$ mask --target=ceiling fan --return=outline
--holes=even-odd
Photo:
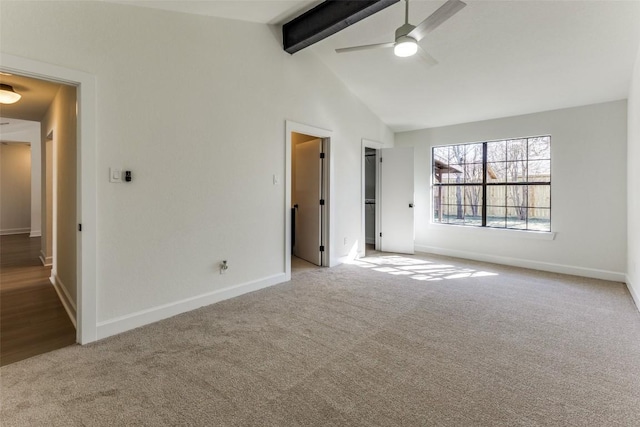
[[[409,1],[405,0],[405,23],[395,30],[395,42],[365,45],[336,49],[336,53],[345,53],[364,50],[382,48],[394,48],[394,55],[401,57],[408,57],[417,54],[431,65],[437,64],[437,61],[416,43],[467,5],[462,0],[449,0],[432,14],[416,26],[409,24],[408,20],[409,14]]]

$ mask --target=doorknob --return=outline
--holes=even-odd
[[[412,204],[411,202],[409,205],[409,208],[413,208],[414,206],[413,202]]]

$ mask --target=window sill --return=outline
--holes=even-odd
[[[537,240],[555,240],[556,232],[527,231],[521,230],[484,227],[465,226],[446,224],[440,224],[431,222],[428,227],[431,229],[436,229],[440,231],[448,230],[457,232],[461,231],[465,233],[488,235],[497,236],[495,237],[521,238]]]

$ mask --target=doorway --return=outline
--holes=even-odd
[[[326,130],[293,122],[286,121],[286,130],[285,239],[285,272],[288,281],[291,277],[292,261],[295,269],[332,266],[331,249],[331,196],[332,192],[331,177],[331,132]]]
[[[293,256],[317,266],[325,265],[325,237],[323,232],[325,211],[324,170],[325,153],[323,139],[308,135],[293,132],[291,136],[292,142],[292,212],[291,242]]]
[[[32,159],[27,176],[38,178],[37,195],[31,198],[30,191],[23,191],[27,204],[27,211],[37,208],[37,212],[25,212],[25,224],[31,224],[24,233],[1,233],[2,273],[1,299],[2,365],[76,343],[76,328],[76,250],[75,213],[77,201],[76,187],[77,153],[76,133],[77,123],[75,108],[77,102],[76,87],[12,73],[3,73],[0,78],[3,84],[8,84],[24,96],[15,104],[3,105],[3,141],[27,135],[32,139],[30,153]],[[18,175],[9,166],[17,166],[16,162],[8,164],[2,161],[2,182],[15,182]],[[32,135],[23,128],[27,123],[36,125],[36,135]],[[21,203],[17,200],[15,206],[3,203],[3,210],[16,211]],[[40,220],[36,228],[31,220],[35,216]],[[54,128],[60,138],[54,141]]]
[[[377,252],[388,252],[414,254],[414,164],[413,147],[384,148],[382,143],[374,141],[363,139],[361,155],[362,188],[361,192],[362,220],[362,229],[361,234],[363,243],[358,252],[362,256],[373,255]]]
[[[77,170],[75,182],[67,183],[76,190],[77,201],[72,212],[68,216],[79,223],[74,223],[75,243],[76,300],[77,308],[76,342],[83,344],[95,341],[98,337],[97,312],[97,286],[96,263],[97,244],[96,235],[97,203],[96,168],[96,79],[93,75],[83,72],[4,53],[0,53],[0,71],[5,75],[18,75],[72,86],[76,88],[77,104],[66,112],[77,117],[76,129],[77,146],[75,163]],[[82,232],[75,232],[80,225],[82,219]]]
[[[364,203],[365,243],[365,256],[376,250],[376,225],[377,213],[376,209],[377,189],[377,164],[376,160],[377,156],[377,151],[375,148],[365,147],[364,160]]]
[[[361,144],[361,225],[361,245],[358,249],[359,256],[365,256],[370,255],[379,250],[380,242],[380,209],[381,205],[380,186],[380,166],[379,162],[381,150],[383,149],[383,143],[366,139],[362,139]]]

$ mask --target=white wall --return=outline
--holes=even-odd
[[[40,124],[39,122],[24,121],[20,121],[20,123],[12,126],[13,130],[0,132],[0,139],[10,141],[20,141],[29,143],[31,147],[31,164],[32,166],[30,174],[31,187],[30,192],[31,198],[30,203],[31,207],[30,218],[30,237],[39,237],[41,233],[41,173]]]
[[[360,139],[369,138],[393,145],[393,135],[314,55],[304,51],[291,56],[282,51],[279,41],[267,26],[96,2],[1,2],[0,31],[3,52],[94,74],[97,80],[97,245],[97,301],[99,337],[160,318],[171,311],[170,307],[235,286],[272,281],[284,277],[284,215],[285,179],[273,185],[272,174],[285,175],[285,119],[334,131],[332,142],[336,213],[334,254],[345,255],[361,231],[360,168]],[[113,184],[108,182],[109,166],[131,169],[134,177],[131,183]],[[225,275],[218,274],[218,262],[227,258],[230,268]]]
[[[42,142],[46,155],[47,178],[44,202],[47,218],[43,223],[44,233],[42,249],[47,251],[47,255],[53,255],[52,278],[61,289],[64,296],[65,306],[70,307],[71,317],[75,319],[75,313],[77,296],[76,229],[79,221],[76,216],[77,202],[77,152],[76,87],[62,84],[42,120]],[[53,231],[55,226],[55,239]],[[50,134],[52,139],[47,139]]]
[[[626,114],[626,100],[614,102],[499,119],[396,134],[396,146],[414,146],[416,155],[416,250],[420,250],[560,272],[623,281],[626,268]],[[552,139],[552,231],[557,232],[555,240],[536,239],[529,233],[432,224],[430,183],[431,147],[437,145],[472,142],[505,138],[543,135],[550,134]]]
[[[0,235],[29,233],[30,227],[30,216],[31,210],[30,206],[31,166],[31,159],[30,146],[24,143],[6,144],[0,144]]]
[[[633,74],[628,101],[628,132],[627,173],[628,187],[627,191],[628,223],[627,284],[633,296],[637,306],[640,310],[640,224],[638,220],[640,216],[640,50],[639,50]]]

